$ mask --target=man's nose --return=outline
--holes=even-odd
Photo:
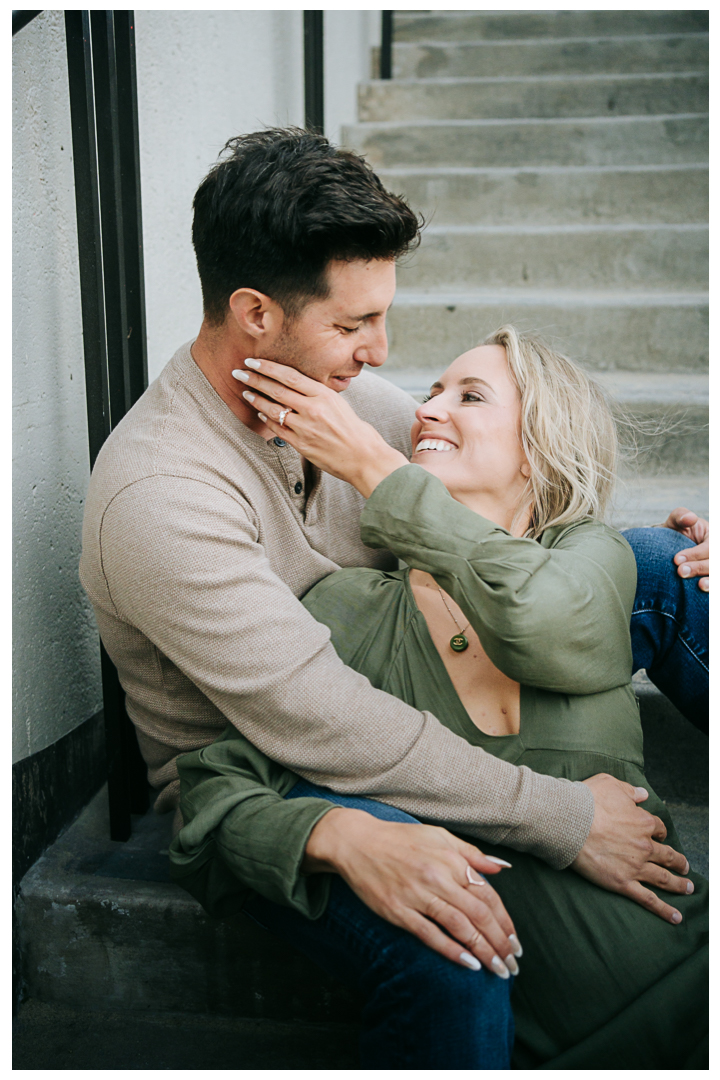
[[[382,326],[373,327],[368,337],[354,352],[354,359],[360,362],[365,363],[372,367],[379,367],[386,361],[388,354],[388,344],[386,331],[384,323]]]

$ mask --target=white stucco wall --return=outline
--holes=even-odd
[[[192,199],[196,188],[229,137],[271,125],[302,124],[304,116],[302,30],[302,11],[137,11],[136,27],[149,375],[153,380],[178,346],[196,334],[202,318],[201,297],[191,242]]]
[[[102,707],[95,622],[77,577],[83,502],[89,475],[72,156],[63,13],[45,11],[13,38],[13,134],[14,180],[13,240],[14,548],[13,761],[51,745]],[[152,381],[179,345],[196,334],[202,318],[201,297],[190,238],[192,195],[228,137],[271,125],[304,123],[302,11],[136,11],[139,116],[149,370]],[[356,118],[356,82],[369,76],[370,47],[378,38],[378,12],[326,11],[326,128],[331,139]]]
[[[13,556],[13,762],[51,744],[101,708],[98,647],[92,616],[77,578],[82,513],[89,472],[72,153],[63,14],[57,11],[43,13],[13,38]]]

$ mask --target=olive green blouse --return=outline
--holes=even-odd
[[[340,570],[320,582],[302,599],[309,612],[331,628],[333,645],[343,661],[366,676],[374,686],[432,713],[462,738],[511,763],[577,782],[595,772],[642,767],[642,735],[632,686],[629,623],[636,581],[635,560],[625,540],[608,526],[587,520],[548,530],[539,541],[517,538],[454,500],[441,482],[417,465],[408,465],[387,477],[368,500],[361,519],[363,541],[371,547],[388,547],[409,566],[429,571],[462,608],[495,665],[521,684],[521,728],[518,736],[486,736],[470,720],[439,657],[409,586],[407,571]],[[310,830],[330,807],[324,799],[283,800],[298,776],[268,760],[231,725],[214,744],[179,758],[184,826],[170,847],[171,875],[216,915],[239,909],[248,887],[315,918],[323,911],[329,882],[327,875],[302,876],[299,869]],[[485,837],[521,847],[498,808],[499,822],[488,823]],[[564,750],[582,754],[582,766],[563,761]]]

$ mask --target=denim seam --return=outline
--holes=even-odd
[[[678,626],[680,625],[679,620],[674,616],[668,613],[655,608],[640,608],[633,611],[633,616],[637,615],[648,614],[657,615],[672,621]],[[709,675],[709,668],[695,651],[688,643],[683,636],[681,632],[678,632],[678,639],[682,645],[686,648],[697,662]]]

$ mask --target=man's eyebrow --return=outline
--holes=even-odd
[[[365,321],[371,318],[376,317],[383,313],[379,311],[374,311],[361,315],[355,316],[351,315],[347,315],[344,320],[345,321],[354,322],[360,322]]]

